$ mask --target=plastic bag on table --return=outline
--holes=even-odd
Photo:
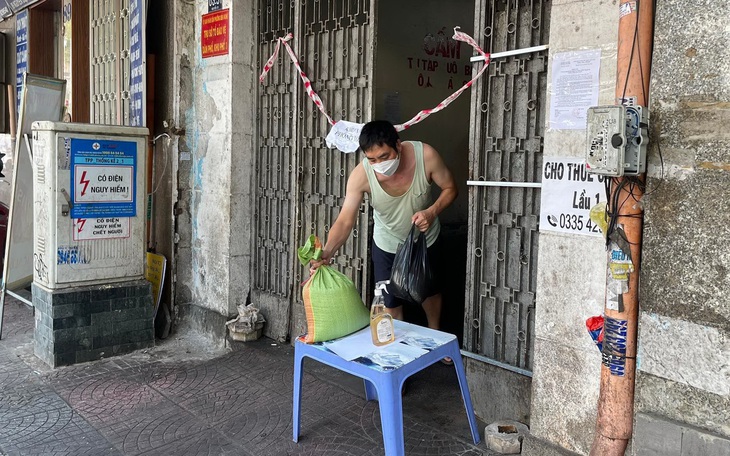
[[[427,244],[425,234],[419,231],[414,223],[404,243],[397,250],[392,268],[390,282],[388,289],[390,293],[399,298],[414,304],[421,304],[431,293],[432,273],[428,259]]]

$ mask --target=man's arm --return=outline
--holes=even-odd
[[[423,144],[424,162],[427,177],[441,189],[441,193],[434,203],[428,208],[413,215],[412,222],[423,232],[427,231],[437,216],[455,200],[458,194],[456,183],[450,171],[436,150],[428,144]]]
[[[357,220],[359,209],[363,199],[364,194],[367,189],[367,177],[361,163],[353,171],[348,179],[344,203],[336,220],[329,232],[326,243],[323,249],[321,261],[311,263],[314,270],[322,264],[329,262],[336,252],[347,240]]]

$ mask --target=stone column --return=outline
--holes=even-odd
[[[179,54],[180,90],[178,94],[180,122],[185,131],[178,144],[179,172],[178,231],[177,300],[181,325],[209,334],[221,342],[225,336],[225,320],[236,312],[236,305],[246,302],[250,290],[251,204],[256,102],[255,87],[257,66],[254,47],[255,33],[255,7],[252,0],[236,1],[223,1],[223,8],[229,10],[229,52],[225,55],[203,58],[201,50],[202,16],[208,12],[208,2],[197,1],[194,7],[179,3],[180,13],[176,15],[176,39],[180,48]]]
[[[536,334],[530,421],[531,434],[523,448],[523,454],[554,454],[538,452],[542,443],[534,438],[580,454],[588,454],[593,440],[599,391],[601,356],[586,330],[585,321],[590,316],[602,314],[606,275],[606,252],[602,238],[542,232],[540,238],[535,330]],[[553,57],[556,53],[593,49],[601,49],[599,105],[614,105],[619,4],[584,0],[576,2],[553,2],[550,20],[550,62],[548,74],[548,106],[554,93],[551,82]],[[554,130],[547,123],[544,150],[545,156],[583,158],[585,154],[585,130]]]

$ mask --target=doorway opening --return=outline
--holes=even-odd
[[[473,0],[457,0],[446,2],[439,0],[411,0],[395,2],[378,2],[376,30],[377,42],[375,61],[374,119],[384,119],[396,124],[403,123],[422,110],[434,107],[472,78],[472,65],[470,61],[473,51],[469,45],[452,39],[454,27],[459,26],[463,32],[473,36],[475,5]],[[444,252],[443,276],[437,278],[443,294],[441,329],[454,334],[461,340],[463,335],[465,291],[467,272],[467,247],[469,198],[466,183],[469,178],[470,91],[466,91],[444,110],[400,133],[401,140],[423,141],[437,150],[457,181],[459,195],[452,205],[439,216],[441,227],[440,241]],[[410,306],[405,309],[407,320],[426,325],[425,315],[420,307]],[[434,188],[434,199],[438,194],[438,189]]]

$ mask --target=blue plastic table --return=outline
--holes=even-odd
[[[303,359],[307,357],[364,379],[366,400],[379,400],[382,429],[386,456],[401,456],[405,455],[401,388],[407,378],[446,357],[453,359],[474,443],[478,444],[480,439],[463,365],[456,337],[450,334],[439,332],[441,341],[449,340],[439,344],[416,359],[393,369],[385,369],[361,358],[349,361],[340,357],[322,344],[306,344],[299,338],[295,344],[295,361],[293,393],[293,440],[297,443],[299,436],[300,422]],[[396,320],[396,332],[405,330],[415,334],[425,334],[431,330]],[[386,352],[400,342],[396,342],[381,349]]]

